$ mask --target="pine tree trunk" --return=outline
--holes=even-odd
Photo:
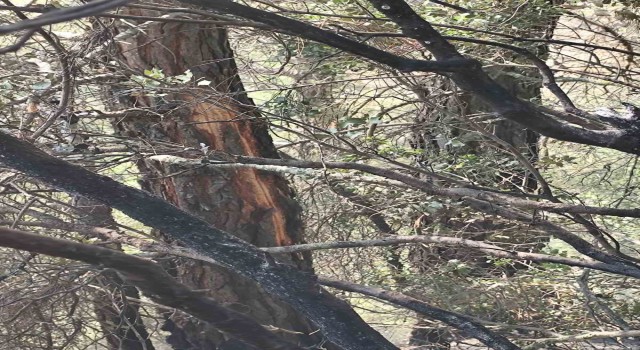
[[[244,92],[228,41],[226,29],[211,25],[183,23],[153,23],[140,34],[118,44],[118,55],[124,65],[138,72],[154,68],[161,69],[165,76],[176,76],[190,70],[196,80],[207,79],[210,84],[167,94],[163,97],[122,95],[122,91],[115,91],[120,101],[137,107],[178,108],[182,112],[167,114],[157,120],[130,119],[119,122],[116,126],[122,135],[143,139],[151,144],[170,143],[185,148],[200,150],[204,145],[211,151],[258,157],[279,157],[268,133],[267,125]],[[276,174],[247,168],[217,169],[210,167],[185,172],[183,167],[168,159],[149,159],[141,158],[137,164],[144,177],[141,183],[143,188],[222,229],[258,246],[280,246],[301,242],[302,226],[299,215],[300,209],[285,179]],[[289,307],[267,295],[253,283],[214,266],[197,261],[178,260],[173,263],[173,273],[182,282],[203,290],[214,299],[251,316],[262,324],[284,330],[280,335],[308,346],[320,342],[307,334],[315,331],[305,319]],[[240,349],[246,348],[207,326],[184,315],[172,315],[163,328],[171,333],[167,341],[176,349],[185,350],[229,348]],[[289,261],[304,269],[312,269],[308,255],[290,256]],[[156,11],[126,8],[123,13],[144,16],[159,16]],[[193,151],[178,155],[182,157],[198,157]]]

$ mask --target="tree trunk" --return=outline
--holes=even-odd
[[[429,160],[443,157],[454,164],[469,153],[483,157],[483,152],[492,151],[484,144],[467,137],[471,128],[460,121],[470,115],[489,111],[482,103],[469,94],[461,94],[435,101],[430,96],[428,103],[424,105],[416,120],[417,127],[413,137],[413,147],[425,151],[419,156],[418,163],[428,165]],[[445,207],[434,214],[422,215],[416,222],[420,223],[419,231],[428,226],[437,225],[459,237],[472,240],[505,241],[504,237],[509,236],[504,243],[516,244],[518,250],[539,250],[547,237],[532,236],[529,228],[521,224],[481,217],[476,218],[452,208]],[[473,270],[469,273],[480,275],[491,274],[512,275],[523,264],[497,267],[481,253],[453,247],[412,247],[409,257],[413,266],[418,272],[427,273],[454,260],[462,261]],[[498,120],[491,124],[492,133],[515,148],[533,164],[537,159],[539,135],[509,120]],[[410,344],[421,350],[445,350],[451,348],[450,344],[454,339],[447,327],[437,326],[425,320],[419,320],[411,333]],[[501,172],[493,181],[504,190],[535,192],[537,185],[536,179],[524,167],[521,171],[509,172]],[[496,71],[493,76],[496,80],[523,99],[540,98],[541,84],[523,84],[502,71]],[[427,96],[434,95],[439,91],[455,91],[453,84],[445,78],[437,77],[432,83],[431,91],[418,91],[420,95]],[[455,139],[466,141],[463,147],[452,147],[450,142]],[[437,132],[425,129],[425,125],[439,124]]]
[[[412,147],[425,151],[417,160],[422,165],[437,157],[445,157],[451,162],[457,162],[459,158],[469,154],[481,156],[494,151],[483,142],[468,136],[475,127],[464,123],[475,115],[487,113],[494,119],[491,109],[470,93],[449,94],[442,97],[435,97],[442,91],[458,92],[454,84],[446,77],[435,77],[414,92],[425,102],[416,120],[412,143]],[[454,208],[445,208],[434,215],[423,215],[418,221],[424,226],[436,223],[460,237],[473,240],[488,240],[510,244],[520,251],[538,251],[549,239],[532,233],[526,225],[481,217],[476,218],[459,212]],[[455,260],[463,261],[472,268],[471,274],[499,274],[511,276],[520,268],[527,268],[525,264],[515,263],[510,266],[497,267],[482,254],[452,247],[438,248],[415,247],[410,254],[413,266],[418,271],[427,273],[439,265]],[[542,82],[536,69],[515,67],[498,67],[486,69],[499,84],[523,100],[532,101],[541,99]],[[538,159],[538,144],[540,135],[510,120],[500,119],[491,121],[487,130],[499,139],[510,145],[533,165]],[[434,327],[424,320],[419,320],[411,335],[410,344],[418,346],[417,349],[449,349],[453,338],[446,327]],[[524,166],[511,172],[502,172],[494,179],[483,179],[495,182],[499,189],[532,193],[537,191],[538,184],[536,179]],[[530,27],[531,37],[551,38],[558,19],[553,16],[548,22]],[[534,47],[536,55],[544,60],[549,50],[545,43]],[[503,49],[501,55],[508,61],[518,62],[519,57]],[[451,143],[453,139],[463,140],[464,147],[452,147]],[[425,129],[425,125],[438,125],[439,130]],[[558,4],[563,0],[550,0],[548,4]]]
[[[120,134],[142,139],[151,144],[168,143],[175,145],[174,151],[190,147],[196,150],[207,150],[223,154],[231,154],[273,158],[278,157],[269,135],[267,125],[244,92],[228,41],[226,30],[212,25],[183,23],[152,23],[141,33],[118,44],[118,54],[124,66],[139,72],[154,68],[161,70],[167,77],[183,74],[190,69],[196,81],[205,79],[211,82],[208,86],[185,88],[161,97],[154,97],[150,94],[134,96],[115,91],[120,101],[137,107],[178,108],[182,113],[165,114],[161,120],[128,119],[117,123]],[[152,159],[141,158],[136,164],[143,175],[142,187],[210,223],[217,228],[232,233],[257,246],[278,246],[301,242],[302,226],[299,215],[300,209],[285,179],[276,174],[247,168],[223,169],[208,167],[186,172],[169,158],[156,157]],[[255,284],[215,266],[192,260],[178,260],[173,263],[173,273],[183,283],[205,291],[214,299],[251,316],[259,322],[283,331],[279,335],[307,346],[317,344],[320,340],[308,335],[314,330],[304,318],[286,305],[270,297]],[[247,349],[244,345],[236,343],[215,330],[184,315],[171,315],[163,328],[171,333],[168,340],[175,349]],[[302,269],[312,269],[309,255],[297,254],[287,259]],[[157,11],[125,8],[124,14],[147,16],[160,16]],[[202,157],[204,152],[184,152],[184,157]]]
[[[469,155],[475,155],[479,158],[486,157],[504,157],[500,154],[490,155],[495,149],[486,145],[486,141],[479,141],[467,130],[474,130],[473,126],[466,125],[463,121],[468,116],[488,112],[487,107],[471,95],[463,93],[439,98],[430,98],[418,115],[413,140],[413,147],[425,151],[419,156],[418,163],[427,165],[432,159],[444,159],[454,164],[463,161]],[[515,244],[519,250],[538,250],[545,241],[546,237],[531,236],[529,228],[525,225],[492,218],[476,217],[465,211],[461,212],[455,208],[444,207],[435,213],[423,215],[415,221],[422,226],[417,229],[422,229],[432,225],[437,225],[465,239],[500,241],[510,244]],[[488,262],[485,255],[458,248],[429,248],[417,247],[412,250],[411,258],[414,266],[418,271],[427,272],[437,266],[452,260],[464,261],[478,274],[493,273],[511,275],[516,271],[516,265],[497,268]],[[539,135],[508,120],[498,120],[492,122],[486,129],[498,138],[512,146],[532,164],[537,160]],[[496,69],[492,76],[504,86],[524,100],[540,99],[541,83],[533,83],[537,73],[531,70]],[[533,193],[537,190],[537,181],[527,169],[523,167],[510,172],[502,171],[496,176],[492,174],[475,180],[482,184],[482,180],[505,190]],[[438,91],[455,91],[452,83],[445,78],[435,77],[429,84],[428,91],[417,91],[421,96],[436,96]],[[452,147],[452,140],[463,140],[464,146]],[[520,80],[513,77],[514,73],[530,79]],[[436,129],[425,129],[425,125],[437,125]]]
[[[93,296],[93,305],[97,320],[105,337],[109,350],[155,350],[149,334],[139,314],[139,305],[130,299],[136,300],[140,299],[140,294],[135,287],[125,283],[114,270],[104,270],[96,280],[100,287]],[[110,207],[92,200],[79,196],[74,199],[75,206],[85,212],[78,220],[84,224],[99,227],[115,228],[115,222],[112,216],[112,211]],[[112,244],[114,249],[121,250],[120,244]]]

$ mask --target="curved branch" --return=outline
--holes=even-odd
[[[399,56],[299,21],[225,0],[182,0],[183,2],[205,7],[216,11],[241,17],[265,24],[278,31],[320,42],[405,72],[419,71],[428,72],[440,72],[450,77],[461,89],[474,94],[490,106],[496,114],[520,124],[543,135],[560,140],[615,149],[632,154],[640,154],[640,136],[632,130],[592,130],[578,127],[557,119],[530,103],[520,100],[503,88],[487,75],[476,60],[466,58],[461,54],[427,22],[418,15],[403,0],[371,0],[370,2],[379,10],[400,26],[405,34],[419,41],[435,55],[436,61],[417,60]],[[68,9],[51,11],[32,20],[28,20],[0,27],[0,34],[12,32],[94,15],[125,3],[129,0],[102,0]]]
[[[407,58],[395,55],[385,51],[319,28],[306,23],[236,3],[226,0],[211,1],[207,0],[183,0],[183,2],[205,7],[215,11],[233,15],[268,25],[273,29],[291,35],[298,36],[322,43],[330,46],[392,67],[402,71],[447,72],[462,70],[474,61],[461,56],[456,60],[450,60],[446,62],[428,61]]]
[[[495,334],[483,326],[466,316],[431,306],[421,301],[398,292],[386,290],[379,288],[359,285],[354,283],[346,282],[323,277],[319,277],[318,282],[323,285],[342,290],[354,292],[370,296],[402,306],[425,316],[428,318],[438,320],[444,323],[462,331],[468,335],[479,340],[492,349],[499,350],[520,350],[520,348],[501,335]]]
[[[36,139],[44,133],[47,129],[53,125],[56,121],[66,110],[71,99],[71,96],[73,92],[72,88],[71,65],[67,52],[53,36],[41,28],[27,30],[27,34],[31,33],[34,31],[41,35],[54,49],[56,53],[61,66],[62,86],[62,91],[60,101],[55,112],[49,116],[45,122],[35,131],[31,137],[32,139]],[[15,9],[14,12],[23,22],[29,20],[28,18],[21,10]],[[13,3],[9,0],[1,0],[8,6],[13,6]],[[26,43],[26,39],[22,44]]]
[[[581,128],[553,118],[537,109],[533,104],[520,100],[502,87],[477,65],[471,65],[464,71],[454,72],[448,75],[461,89],[476,96],[492,108],[494,112],[505,118],[516,122],[543,135],[566,141],[574,142],[611,148],[634,154],[640,154],[640,138],[629,130],[590,130]],[[368,0],[372,5],[398,25],[404,34],[418,41],[440,61],[459,59],[462,55],[428,22],[419,15],[403,0]],[[577,109],[572,110],[572,105],[568,99],[563,97],[563,92],[559,91],[553,87],[553,81],[549,81],[551,87],[570,111],[580,113]]]
[[[4,47],[0,48],[0,54],[3,54],[17,51],[24,46],[29,39],[36,33],[36,30],[32,29],[27,31],[24,34],[18,38],[15,43]]]
[[[23,30],[36,29],[43,26],[65,22],[99,14],[125,4],[131,0],[96,0],[82,5],[70,7],[62,9],[49,11],[33,19],[24,19],[16,23],[0,26],[0,35],[7,34]]]
[[[463,90],[473,94],[489,106],[499,116],[516,122],[543,135],[565,141],[610,148],[633,154],[640,154],[640,136],[632,130],[594,130],[582,128],[554,118],[551,114],[544,112],[531,103],[518,99],[488,76],[478,61],[466,58],[462,55],[426,21],[416,13],[412,9],[404,0],[369,0],[375,7],[400,26],[404,34],[419,41],[434,55],[436,61],[417,60],[400,57],[299,21],[236,3],[229,0],[181,0],[185,2],[205,7],[220,13],[233,15],[271,26],[275,30],[311,40],[317,41],[405,72],[417,71],[440,72],[449,77]]]

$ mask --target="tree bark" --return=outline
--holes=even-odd
[[[265,122],[255,110],[252,102],[246,95],[239,77],[225,29],[211,25],[176,23],[153,23],[142,33],[118,45],[118,54],[125,67],[141,72],[153,68],[161,69],[166,77],[183,74],[190,69],[196,81],[204,78],[210,82],[211,90],[189,89],[157,98],[150,96],[118,96],[121,102],[139,107],[178,108],[182,113],[166,115],[159,122],[146,119],[130,119],[116,124],[121,134],[143,139],[150,142],[169,142],[183,147],[202,148],[230,154],[272,158],[278,158]],[[285,179],[278,175],[251,169],[203,169],[182,173],[179,165],[157,159],[151,160],[141,158],[136,165],[144,175],[141,183],[142,187],[220,229],[235,234],[242,239],[258,246],[279,246],[302,242],[302,226],[299,215],[300,209]],[[251,316],[259,322],[285,331],[281,335],[307,346],[318,344],[320,340],[308,335],[315,330],[305,319],[291,308],[270,297],[251,281],[202,262],[181,260],[173,263],[172,273],[183,283],[205,291],[214,299]],[[184,315],[176,315],[168,318],[163,328],[171,333],[168,340],[176,349],[211,349],[231,346],[221,333]],[[288,260],[304,270],[311,270],[310,254],[294,254]],[[159,16],[157,11],[127,8],[123,10],[125,14],[145,16]]]

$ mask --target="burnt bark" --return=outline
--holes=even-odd
[[[368,325],[345,303],[320,288],[314,275],[290,265],[279,263],[253,245],[216,228],[199,218],[187,213],[164,200],[148,193],[122,184],[106,176],[101,176],[47,154],[29,143],[0,132],[0,163],[57,188],[98,200],[113,208],[117,209],[148,226],[160,230],[176,241],[216,262],[216,264],[256,282],[271,295],[285,302],[304,315],[317,326],[327,340],[344,349],[395,349],[397,348]],[[577,247],[590,250],[586,254],[609,261],[613,258],[586,247]],[[637,277],[635,268],[623,265],[621,261],[618,267]]]
[[[302,350],[303,348],[279,338],[259,323],[245,315],[222,306],[214,300],[174,280],[164,269],[154,262],[123,253],[119,251],[71,241],[43,236],[6,228],[0,228],[0,246],[12,248],[85,262],[99,267],[115,269],[126,280],[136,286],[153,300],[159,304],[180,309],[210,324],[220,330],[232,336],[236,344],[244,344],[254,349],[287,350]]]
[[[140,295],[138,291],[135,287],[121,279],[115,271],[109,270],[105,270],[97,280],[103,290],[95,293],[93,301],[96,318],[106,339],[109,349],[116,350],[154,350],[155,348],[151,340],[147,329],[142,321],[139,311],[139,305],[134,300],[140,300]]]

